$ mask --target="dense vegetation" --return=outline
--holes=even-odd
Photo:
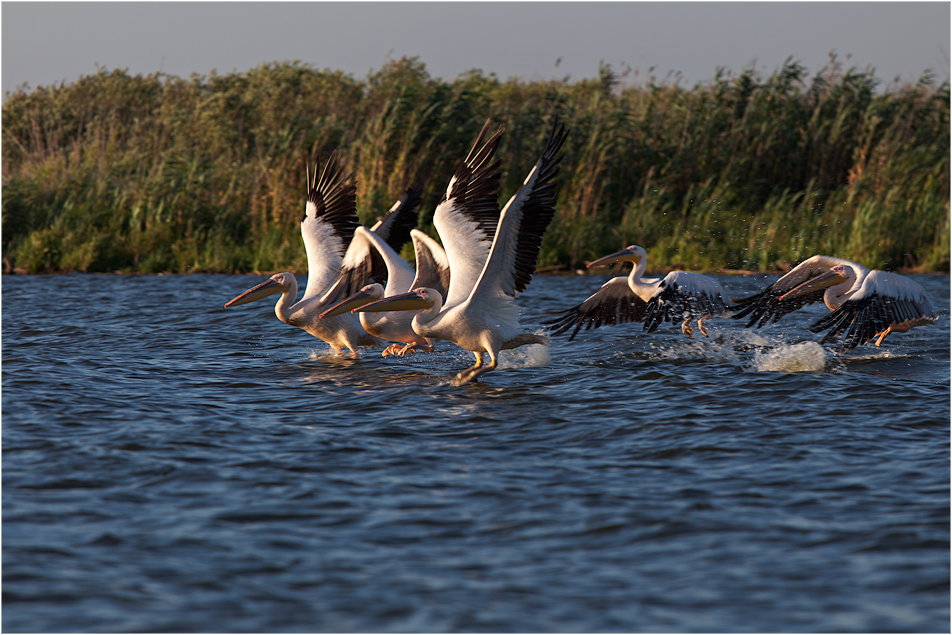
[[[949,87],[925,74],[919,83],[878,92],[873,74],[842,69],[835,61],[811,80],[802,66],[791,60],[768,78],[747,69],[735,77],[724,72],[690,89],[651,80],[626,87],[607,65],[596,79],[580,81],[504,81],[476,70],[449,81],[431,78],[417,59],[393,60],[363,80],[296,62],[264,65],[244,73],[183,78],[102,70],[70,84],[18,91],[6,97],[2,110],[2,247],[6,268],[27,271],[306,271],[306,261],[298,227],[304,203],[305,158],[321,149],[343,148],[357,174],[359,212],[364,223],[382,214],[418,172],[429,172],[422,226],[431,232],[432,211],[451,173],[487,116],[507,128],[499,153],[503,161],[502,203],[513,193],[539,154],[555,112],[573,129],[565,149],[557,215],[543,243],[539,266],[575,266],[631,243],[644,245],[655,268],[679,263],[690,269],[759,269],[821,253],[855,259],[871,267],[949,270]]]

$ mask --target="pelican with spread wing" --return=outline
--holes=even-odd
[[[560,151],[569,131],[555,123],[541,156],[522,185],[500,213],[493,191],[498,187],[498,162],[492,164],[464,162],[456,171],[433,218],[450,263],[450,286],[445,301],[435,289],[424,287],[360,307],[355,311],[418,311],[412,321],[413,331],[425,337],[447,340],[474,353],[477,363],[455,375],[454,384],[460,385],[475,381],[483,374],[497,368],[499,351],[529,344],[548,344],[546,338],[521,331],[518,321],[519,310],[513,301],[515,294],[525,289],[534,273],[543,234],[554,215],[556,198],[556,177],[559,171]],[[489,364],[483,365],[484,355],[489,355]]]
[[[445,250],[435,240],[415,228],[411,233],[416,257],[416,274],[397,253],[369,232],[362,234],[374,248],[389,270],[386,288],[379,283],[369,284],[323,313],[321,317],[335,316],[352,311],[373,302],[423,287],[436,290],[444,302],[450,291],[450,264]],[[455,204],[466,205],[476,219],[477,231],[488,226],[494,228],[486,219],[498,222],[499,208],[495,201],[499,185],[499,161],[493,161],[503,130],[499,130],[484,142],[490,124],[487,120],[468,154],[453,178],[457,180],[457,192],[449,197]],[[405,311],[363,311],[359,313],[361,323],[367,332],[384,339],[400,343],[391,345],[383,351],[383,356],[395,355],[404,356],[416,350],[432,352],[434,340],[416,333],[412,325],[413,314]],[[481,250],[487,253],[493,234],[489,233],[469,255],[478,261]],[[444,215],[438,209],[436,213],[438,228]],[[466,271],[457,264],[457,272],[461,277]],[[456,249],[455,256],[459,258],[464,255]]]
[[[569,338],[570,342],[583,326],[586,330],[596,327],[633,322],[643,322],[645,331],[651,333],[663,322],[681,321],[681,331],[688,338],[694,330],[688,324],[697,318],[698,329],[705,337],[709,335],[703,320],[727,313],[730,302],[717,281],[705,275],[681,271],[672,271],[661,279],[642,278],[646,268],[646,251],[638,245],[632,245],[622,250],[589,263],[588,268],[629,261],[635,264],[629,275],[614,277],[583,302],[567,310],[560,317],[545,323],[554,335],[560,335],[573,328]]]
[[[356,316],[348,314],[321,319],[320,314],[367,283],[373,277],[387,275],[387,269],[365,236],[359,232],[356,211],[356,185],[347,183],[353,175],[345,175],[339,151],[331,155],[318,179],[317,160],[313,179],[308,171],[308,195],[301,230],[308,261],[308,280],[302,300],[296,302],[298,287],[295,276],[288,272],[276,274],[226,303],[226,307],[249,303],[277,293],[282,294],[275,306],[275,313],[281,321],[300,328],[329,344],[338,356],[345,347],[356,358],[358,347],[367,346],[383,347],[384,341],[365,332]],[[416,184],[409,188],[383,219],[374,226],[374,234],[398,250],[409,237],[411,228],[415,226],[422,197],[422,185]]]
[[[905,332],[911,328],[936,323],[938,312],[920,285],[905,276],[889,272],[868,269],[860,264],[840,258],[817,255],[804,261],[759,293],[736,301],[738,309],[733,318],[740,319],[750,316],[746,327],[761,327],[768,323],[775,323],[785,315],[810,304],[822,301],[831,312],[808,327],[813,334],[830,329],[820,343],[835,341],[845,333],[840,351],[849,350],[874,339],[877,347],[890,333]]]

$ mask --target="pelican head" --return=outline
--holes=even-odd
[[[251,288],[228,302],[223,306],[228,307],[249,303],[274,294],[287,292],[291,287],[293,279],[293,274],[285,272],[273,275],[267,280]]]
[[[378,283],[373,283],[363,287],[357,292],[319,315],[320,319],[336,316],[359,308],[384,297],[384,289],[382,285]]]
[[[354,309],[351,312],[367,312],[425,310],[434,306],[436,299],[441,297],[436,290],[420,287],[408,293],[387,297]]]
[[[836,265],[827,272],[801,284],[780,297],[781,301],[802,296],[809,293],[829,288],[847,281],[851,280],[852,269],[842,265]]]
[[[618,262],[632,262],[638,264],[645,261],[646,257],[646,252],[641,246],[635,245],[631,245],[622,250],[588,263],[587,268],[609,265]]]

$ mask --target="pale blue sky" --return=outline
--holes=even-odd
[[[11,91],[25,82],[32,86],[71,81],[96,70],[96,63],[109,69],[128,68],[131,73],[165,72],[185,77],[193,73],[244,71],[265,62],[298,59],[320,68],[340,69],[361,79],[392,57],[418,56],[432,76],[448,79],[475,67],[504,79],[515,75],[527,80],[569,77],[575,79],[595,76],[601,59],[620,72],[627,66],[638,69],[640,81],[652,66],[658,81],[680,71],[682,87],[711,79],[718,65],[736,72],[756,61],[756,68],[768,75],[792,55],[813,74],[825,65],[831,49],[857,68],[873,67],[885,86],[894,80],[913,81],[929,67],[940,81],[949,78],[950,2],[815,2],[789,3],[729,2],[601,3],[579,2],[468,3],[442,2],[306,2],[108,3],[4,1],[0,7],[2,26],[2,91]]]

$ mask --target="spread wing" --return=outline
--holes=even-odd
[[[410,233],[417,225],[424,187],[422,180],[418,179],[406,189],[401,199],[394,203],[386,215],[372,226],[371,230],[384,241],[398,255],[404,245],[410,238]],[[371,250],[372,267],[371,277],[382,281],[387,279],[386,263],[380,258],[377,250]]]
[[[915,326],[933,323],[938,319],[938,312],[920,285],[905,277],[897,274],[875,270],[866,276],[859,291],[837,309],[814,323],[808,329],[814,333],[830,329],[820,343],[835,341],[845,332],[841,351],[849,350],[868,341],[891,326]]]
[[[727,303],[720,284],[711,278],[695,273],[679,271],[672,271],[660,282],[658,290],[648,301],[644,320],[644,330],[650,333],[656,330],[662,322],[682,321],[687,318],[702,317],[706,315],[721,315],[727,311]]]
[[[494,135],[480,147],[490,123],[488,119],[470,152],[454,173],[442,198],[434,213],[434,224],[438,232],[451,268],[451,277],[445,307],[454,306],[465,300],[475,285],[489,255],[500,214],[497,196],[500,183],[500,160],[493,161],[503,130],[501,126]]]
[[[502,294],[513,296],[526,288],[534,272],[543,236],[554,215],[557,192],[555,178],[559,172],[559,164],[562,158],[559,152],[568,134],[568,130],[556,121],[541,156],[526,178],[523,184],[506,205],[501,214],[489,257],[470,296],[471,301],[488,303],[491,298],[497,298]]]
[[[386,292],[390,294],[407,292],[414,277],[414,272],[409,266],[388,244],[372,231],[362,227],[358,227],[343,260],[338,281],[321,300],[321,306],[331,306],[349,297],[358,291],[376,277],[373,273],[374,258],[384,265],[384,274],[380,279],[386,281]]]
[[[354,174],[345,175],[343,164],[339,151],[334,151],[319,178],[317,172],[318,159],[315,159],[314,183],[308,171],[308,192],[305,213],[301,222],[301,231],[308,259],[308,280],[303,299],[319,296],[334,283],[358,223],[356,211],[356,184],[347,182]]]
[[[822,301],[824,290],[819,290],[796,297],[781,301],[780,297],[800,285],[828,272],[831,267],[838,265],[844,265],[865,270],[862,266],[850,261],[829,256],[815,255],[801,263],[761,292],[746,298],[734,300],[735,310],[731,317],[735,319],[739,319],[750,316],[749,322],[745,326],[749,328],[755,324],[759,328],[771,321],[775,323],[782,317],[807,305]]]
[[[626,276],[618,276],[610,280],[592,295],[580,304],[565,311],[560,317],[542,323],[555,335],[560,335],[573,328],[569,338],[570,342],[582,327],[587,330],[605,325],[611,325],[643,321],[646,303],[631,290]]]
[[[422,287],[431,288],[440,292],[444,302],[450,285],[450,277],[451,273],[448,260],[445,251],[433,238],[418,230],[414,229],[411,233],[416,256],[416,276],[410,287],[411,290]]]

